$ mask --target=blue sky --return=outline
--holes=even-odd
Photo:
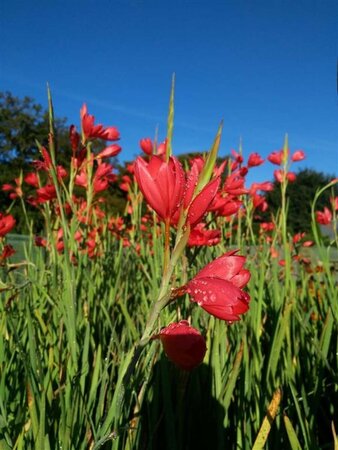
[[[169,95],[172,72],[176,73],[174,153],[209,149],[221,119],[225,120],[220,155],[228,154],[231,148],[237,148],[242,136],[244,156],[255,150],[263,156],[282,147],[284,134],[288,133],[291,150],[304,149],[308,158],[294,168],[308,167],[334,174],[338,172],[338,140],[336,75],[338,34],[338,2],[329,0],[209,1],[166,0],[100,1],[22,1],[0,2],[0,89],[9,91],[18,96],[30,95],[46,107],[46,81],[51,85],[56,115],[68,118],[69,123],[79,124],[79,108],[86,101],[90,113],[94,114],[98,123],[117,126],[121,131],[122,160],[129,160],[139,153],[138,142],[141,137],[153,137],[158,126],[160,140],[165,137]],[[253,170],[251,177],[258,181],[271,178],[274,167],[269,163]]]

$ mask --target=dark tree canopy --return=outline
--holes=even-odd
[[[21,168],[26,166],[34,159],[38,158],[39,152],[36,141],[43,145],[47,144],[49,128],[48,117],[48,111],[38,104],[30,97],[19,98],[14,96],[9,92],[0,92],[0,163],[9,163]],[[70,150],[68,139],[68,129],[65,118],[61,119],[57,118],[55,121],[55,127],[59,143],[65,151]]]
[[[301,232],[311,232],[311,205],[318,189],[328,184],[334,177],[308,168],[298,171],[296,181],[288,184],[287,191],[287,196],[289,204],[289,218],[288,222],[290,231],[294,233]],[[281,204],[280,184],[275,182],[275,189],[267,193],[266,197],[272,213],[276,214]],[[317,202],[316,210],[323,210],[324,206],[330,206],[330,197],[333,193],[329,190],[324,192]],[[336,184],[334,195],[338,195],[338,189]]]

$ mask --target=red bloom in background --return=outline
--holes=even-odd
[[[283,149],[279,151],[275,151],[269,154],[267,158],[270,162],[276,165],[281,165],[283,161],[284,157],[284,151]]]
[[[275,224],[272,222],[264,222],[260,224],[260,229],[265,232],[273,231],[275,228]]]
[[[254,208],[259,210],[263,212],[267,211],[268,207],[269,207],[265,197],[255,193],[251,196]]]
[[[137,158],[134,167],[136,180],[145,199],[149,205],[158,215],[162,220],[171,219],[175,213],[181,206],[185,182],[185,177],[183,169],[179,161],[174,157],[170,157],[168,162],[163,161],[161,157],[154,155],[148,163],[140,157]]]
[[[41,152],[43,159],[43,161],[37,160],[33,161],[32,164],[36,170],[40,170],[47,171],[47,172],[51,169],[52,165],[52,161],[49,153],[45,147],[42,147]]]
[[[252,153],[249,155],[248,162],[248,167],[253,167],[258,166],[264,163],[265,160],[261,158],[261,156],[257,153]]]
[[[78,149],[80,141],[80,137],[74,125],[71,125],[69,129],[69,138],[73,152],[76,152]]]
[[[24,181],[29,185],[34,187],[37,188],[39,187],[39,180],[37,174],[34,172],[30,172],[24,177]]]
[[[317,223],[324,225],[328,225],[331,223],[332,219],[332,212],[326,207],[324,207],[324,211],[316,211],[316,219]]]
[[[47,247],[47,240],[44,238],[40,236],[35,236],[34,238],[34,242],[37,247]]]
[[[281,183],[283,182],[284,172],[282,169],[279,169],[274,171],[274,176],[277,182]],[[286,179],[290,182],[294,182],[296,179],[296,174],[293,172],[287,172],[286,175]]]
[[[15,250],[10,244],[6,244],[3,248],[2,252],[0,255],[0,262],[2,262],[10,257],[17,252]]]
[[[305,232],[301,232],[297,233],[293,236],[292,240],[294,244],[296,244],[301,241],[304,237],[305,236]]]
[[[148,155],[152,155],[153,153],[153,144],[151,139],[149,138],[144,138],[140,140],[139,144],[141,149],[144,153]]]
[[[81,109],[80,113],[83,133],[87,139],[95,138],[99,138],[105,140],[112,141],[119,140],[120,136],[119,132],[116,127],[108,127],[104,128],[102,124],[94,125],[95,119],[93,115],[88,114],[86,104],[84,104]]]
[[[189,324],[187,320],[182,320],[177,323],[172,323],[160,331],[159,334],[153,337],[161,340],[165,352],[169,360],[170,360],[180,368],[184,370],[190,371],[202,363],[206,352],[206,346],[205,339],[198,330],[191,326]]]
[[[126,192],[128,192],[132,183],[132,182],[131,178],[127,175],[123,175],[121,178],[122,182],[119,186],[120,189]]]
[[[244,194],[248,193],[248,190],[244,187],[245,182],[245,178],[241,175],[239,171],[235,171],[237,172],[234,172],[226,178],[224,185],[224,191],[227,193],[235,196]]]
[[[250,272],[243,268],[246,258],[236,254],[238,250],[227,253],[213,261],[206,266],[190,281],[186,284],[186,289],[190,296],[192,301],[196,303],[209,313],[220,319],[228,321],[236,321],[240,319],[239,315],[245,313],[249,308],[250,295],[241,289],[248,283],[250,277]]]
[[[43,187],[40,188],[36,190],[37,196],[36,201],[39,203],[43,203],[47,202],[56,198],[56,190],[54,185],[52,184],[48,184]]]
[[[11,200],[15,199],[19,197],[22,197],[23,193],[21,188],[21,184],[22,182],[20,178],[15,178],[14,180],[16,185],[8,184],[10,183],[3,184],[2,189],[5,192],[10,192],[9,197]]]
[[[216,212],[220,216],[227,217],[237,213],[242,205],[242,201],[240,201],[237,197],[229,195],[225,195],[224,198],[221,193],[217,193],[213,201],[207,210]]]
[[[241,154],[236,151],[237,150],[232,149],[231,152],[234,159],[238,164],[241,164],[244,160]]]
[[[5,235],[11,231],[14,227],[16,222],[13,216],[9,214],[10,215],[3,215],[1,212],[0,214],[0,238],[4,237]]]
[[[257,182],[252,183],[252,184],[249,191],[250,194],[253,194],[260,190],[261,191],[269,192],[273,190],[274,188],[274,186],[272,182],[271,182],[265,181],[267,182],[255,183]]]
[[[188,242],[188,246],[209,246],[216,245],[220,242],[221,236],[221,230],[205,230],[205,223],[199,223],[196,227],[192,229],[190,233]]]
[[[113,157],[117,156],[120,152],[121,151],[121,147],[120,146],[116,144],[113,144],[107,147],[97,154],[96,159],[110,158]]]
[[[300,150],[296,150],[293,154],[291,158],[292,161],[295,162],[301,161],[305,159],[305,155],[304,151]]]
[[[98,164],[96,171],[93,178],[93,184],[94,192],[96,193],[101,192],[107,189],[109,185],[109,183],[115,181],[116,177],[113,173],[113,167],[111,164],[102,162]]]
[[[296,175],[294,172],[288,172],[286,175],[287,178],[289,182],[293,182],[295,181],[297,176]]]

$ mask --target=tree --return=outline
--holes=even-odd
[[[38,148],[36,141],[43,145],[47,144],[49,128],[48,115],[48,111],[38,104],[31,98],[26,96],[22,99],[14,96],[9,92],[0,92],[0,163],[10,163],[21,168],[27,166],[31,161],[39,156]],[[70,150],[70,146],[68,140],[68,131],[65,118],[55,120],[55,127],[58,139],[64,150]],[[67,148],[64,148],[65,143]]]
[[[303,232],[311,232],[311,206],[317,190],[330,182],[335,176],[318,172],[312,169],[303,169],[298,172],[296,179],[293,183],[288,184],[286,193],[289,205],[288,216],[288,221],[289,229],[292,233]],[[280,184],[275,181],[275,187],[273,191],[267,193],[266,198],[270,207],[269,211],[275,215],[281,204],[281,199]],[[336,184],[333,193],[329,190],[324,192],[317,202],[316,210],[323,210],[324,206],[330,206],[330,196],[334,195],[338,195],[338,189]]]

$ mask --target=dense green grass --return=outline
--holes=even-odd
[[[25,264],[15,271],[13,267],[1,269],[2,291],[0,330],[0,440],[2,448],[31,449],[131,448],[140,449],[233,448],[244,449],[261,448],[255,440],[262,426],[270,403],[276,391],[278,405],[265,448],[300,448],[319,449],[332,448],[337,399],[337,300],[333,275],[328,261],[323,261],[322,270],[309,273],[301,265],[297,269],[297,276],[291,276],[271,258],[267,244],[246,247],[245,241],[240,242],[241,253],[249,255],[247,265],[252,275],[249,287],[251,297],[250,310],[239,323],[229,325],[208,315],[186,299],[167,307],[162,313],[156,329],[182,317],[190,317],[193,325],[198,326],[206,337],[208,350],[203,365],[189,373],[181,372],[166,359],[157,341],[150,343],[142,353],[128,385],[122,387],[122,378],[132,354],[131,350],[141,335],[153,300],[157,298],[161,279],[162,255],[161,236],[155,243],[155,252],[151,255],[148,241],[141,241],[141,252],[138,256],[132,247],[124,248],[107,234],[105,258],[90,260],[83,256],[76,266],[69,266],[61,254],[55,262],[43,251],[27,252]],[[174,270],[174,285],[178,287],[217,255],[228,249],[223,243],[216,248],[205,248],[201,253],[191,249]],[[74,310],[69,311],[69,298],[74,295]]]
[[[33,232],[24,245],[16,240],[17,254],[0,264],[0,450],[90,450],[109,449],[117,450],[260,449],[337,449],[337,365],[338,311],[336,277],[332,264],[337,238],[328,247],[324,246],[315,219],[316,201],[324,190],[318,191],[312,207],[312,231],[317,250],[310,263],[295,262],[301,248],[293,243],[287,228],[286,171],[281,184],[281,207],[269,238],[253,231],[253,204],[250,198],[243,199],[246,215],[228,220],[210,215],[205,220],[222,231],[222,240],[216,247],[188,248],[189,226],[186,222],[188,208],[182,210],[178,226],[170,228],[169,221],[159,222],[154,213],[148,213],[147,221],[142,221],[142,197],[134,182],[129,191],[131,211],[126,220],[128,224],[128,245],[108,230],[110,217],[97,214],[93,184],[89,181],[85,194],[85,208],[78,217],[82,201],[73,199],[74,181],[80,172],[74,165],[66,182],[57,175],[53,136],[52,104],[50,99],[50,131],[47,176],[56,189],[55,199],[39,204],[49,249],[34,247]],[[173,289],[186,284],[208,263],[231,248],[244,255],[251,277],[247,289],[251,297],[250,309],[238,322],[230,324],[209,315],[185,295],[174,300]],[[158,340],[151,339],[161,328],[181,319],[189,320],[206,337],[207,351],[203,363],[191,372],[182,371],[168,361]],[[220,128],[196,184],[199,191],[209,182],[215,164],[220,137]],[[171,97],[168,126],[168,148],[170,152],[173,118],[173,99]],[[96,254],[92,259],[88,252],[88,238],[94,230]],[[91,182],[97,165],[86,163],[86,175]],[[92,161],[91,146],[82,132],[82,143],[87,146],[88,161]],[[74,237],[81,230],[85,244],[79,244]],[[64,249],[56,250],[61,229]],[[286,140],[283,150],[286,170],[288,145]],[[277,259],[271,252],[272,247],[281,252]],[[35,228],[26,215],[27,229]]]

